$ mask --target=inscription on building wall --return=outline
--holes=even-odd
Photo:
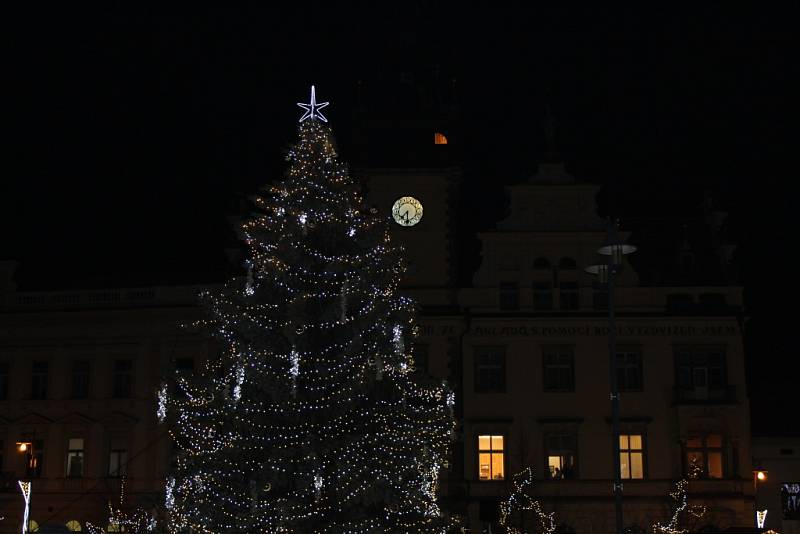
[[[544,337],[555,337],[608,336],[610,330],[608,326],[592,325],[555,325],[551,326],[533,325],[516,325],[512,326],[476,326],[471,329],[470,334],[477,337],[513,337],[517,336]],[[738,327],[730,325],[706,325],[702,326],[690,325],[632,325],[630,326],[617,326],[616,331],[617,336],[644,337],[652,336],[661,337],[724,336],[734,336],[738,334]]]

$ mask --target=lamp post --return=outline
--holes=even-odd
[[[29,532],[31,525],[30,513],[32,488],[32,480],[25,481],[19,480],[18,484],[23,495],[25,502],[24,516],[22,528],[22,534]],[[26,462],[26,471],[31,471],[31,475],[36,468],[37,460],[35,453],[35,438],[29,438],[29,441],[22,441],[16,442],[17,451],[24,455],[26,454],[30,457]]]
[[[757,529],[762,529],[764,526],[766,518],[767,510],[759,511],[758,494],[758,490],[759,484],[767,480],[768,471],[762,468],[753,468],[753,475],[754,497],[755,519],[755,525]]]
[[[623,534],[622,494],[623,490],[621,478],[620,451],[620,417],[618,384],[616,368],[615,329],[615,282],[616,276],[622,269],[624,255],[635,252],[636,248],[619,240],[615,223],[609,220],[606,242],[596,251],[600,254],[608,257],[605,263],[587,267],[585,271],[598,277],[599,283],[607,285],[608,297],[607,307],[608,311],[609,335],[608,341],[609,353],[609,368],[610,394],[612,418],[612,465],[613,473],[612,492],[614,497],[616,534]]]

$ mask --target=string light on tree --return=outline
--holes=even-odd
[[[243,223],[241,231],[247,250],[246,265],[253,275],[228,281],[223,288],[200,294],[207,316],[195,325],[216,337],[222,351],[196,376],[180,376],[174,393],[165,402],[177,451],[165,494],[172,528],[207,533],[229,532],[244,528],[254,532],[339,532],[346,533],[397,532],[444,533],[453,523],[436,505],[440,467],[448,462],[450,439],[455,427],[452,410],[453,392],[445,385],[421,374],[408,373],[414,329],[415,302],[397,293],[404,270],[402,250],[391,241],[387,219],[366,205],[359,186],[337,155],[333,136],[320,110],[329,103],[317,103],[313,86],[310,104],[299,104],[305,111],[298,124],[299,140],[287,153],[288,174],[253,200],[259,212]]]
[[[540,524],[542,534],[552,534],[556,529],[555,512],[545,513],[538,500],[534,499],[527,493],[534,483],[534,474],[532,468],[528,467],[512,477],[513,489],[508,498],[500,503],[500,522],[509,534],[526,534],[525,531],[513,524],[515,514],[519,512],[530,511],[534,512]]]

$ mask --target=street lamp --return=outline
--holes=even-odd
[[[31,522],[29,515],[31,506],[31,498],[32,480],[25,481],[19,480],[18,484],[22,493],[25,503],[24,515],[22,529],[22,534],[26,534],[30,530]],[[32,476],[35,471],[38,461],[35,452],[35,440],[31,437],[29,441],[20,441],[16,442],[17,451],[23,454],[28,454],[28,458],[26,462],[26,469]]]
[[[607,285],[608,295],[608,306],[609,336],[608,340],[609,352],[609,366],[610,394],[612,417],[612,457],[613,479],[612,489],[615,504],[616,534],[623,534],[622,494],[623,488],[621,478],[620,453],[620,425],[619,394],[616,368],[615,329],[615,302],[614,297],[616,275],[621,272],[623,265],[623,257],[636,251],[636,247],[622,242],[618,237],[616,224],[609,219],[606,242],[596,251],[601,255],[608,256],[605,263],[587,267],[585,271],[598,277],[599,283]]]
[[[759,529],[764,528],[767,512],[767,510],[759,510],[758,497],[758,489],[759,483],[767,482],[768,474],[768,470],[761,468],[753,468],[753,475],[754,499],[755,510],[756,526]]]

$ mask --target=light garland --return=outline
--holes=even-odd
[[[654,534],[687,534],[691,530],[680,526],[685,512],[694,517],[699,519],[705,517],[708,508],[704,505],[689,505],[688,496],[688,488],[689,480],[685,478],[676,482],[675,486],[669,494],[670,498],[674,501],[674,509],[672,515],[666,523],[657,522],[652,525],[652,530]],[[689,478],[697,478],[702,468],[698,465],[694,464],[689,466]]]
[[[517,511],[521,512],[527,510],[535,513],[539,521],[542,534],[552,534],[556,528],[555,512],[545,513],[538,500],[534,499],[527,494],[534,481],[534,472],[530,466],[512,477],[513,489],[507,499],[500,503],[500,522],[506,529],[509,534],[525,534],[525,532],[511,524],[513,514]]]
[[[221,289],[200,294],[208,316],[193,326],[213,332],[222,347],[220,356],[209,361],[199,376],[175,378],[180,392],[163,403],[173,424],[170,433],[176,445],[173,475],[167,480],[165,500],[172,528],[214,533],[246,528],[255,532],[322,532],[365,533],[377,531],[443,533],[454,523],[444,516],[436,503],[441,465],[448,465],[449,444],[454,432],[454,393],[444,384],[412,376],[415,302],[397,293],[404,270],[401,249],[392,243],[386,218],[366,206],[357,184],[337,158],[333,139],[312,89],[311,103],[301,105],[306,112],[299,125],[299,141],[288,153],[289,169],[285,180],[268,188],[254,201],[261,212],[242,224],[242,235],[248,251],[246,280],[231,280]]]

